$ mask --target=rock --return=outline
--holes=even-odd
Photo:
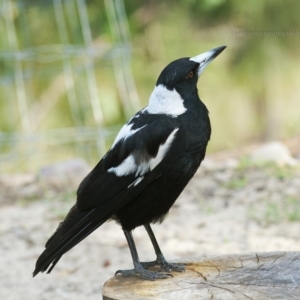
[[[272,162],[276,163],[280,165],[288,165],[293,166],[298,164],[297,160],[292,157],[287,147],[283,144],[279,142],[275,141],[266,144],[258,148],[251,153],[250,156],[253,162],[258,163],[263,163]]]
[[[47,187],[56,190],[54,191],[59,191],[69,189],[76,189],[84,177],[88,174],[91,169],[85,161],[81,159],[76,158],[42,167],[38,173],[39,181]]]

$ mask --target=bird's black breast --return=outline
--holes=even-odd
[[[182,172],[181,176],[186,176],[190,179],[194,174],[197,170],[205,156],[206,150],[207,145],[210,138],[211,132],[211,128],[209,119],[207,111],[204,110],[194,111],[189,111],[181,116],[180,115],[178,120],[181,124],[176,141],[176,143],[172,149],[173,151],[177,151],[176,159],[174,161],[174,165],[177,165],[177,169],[181,168],[178,172]]]
[[[202,109],[187,112],[175,118],[164,115],[151,115],[145,116],[145,119],[138,124],[134,124],[138,127],[143,125],[144,122],[148,123],[158,117],[165,118],[168,122],[172,122],[179,128],[172,145],[162,161],[156,168],[160,176],[148,186],[131,202],[116,213],[114,218],[122,225],[123,229],[131,230],[138,226],[148,223],[162,220],[194,174],[197,170],[201,162],[204,158],[211,131],[209,119],[207,110]]]

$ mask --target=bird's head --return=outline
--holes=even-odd
[[[219,55],[227,46],[222,46],[213,49],[201,54],[194,57],[188,58],[181,58],[174,61],[164,68],[159,77],[156,84],[156,85],[163,84],[167,89],[172,90],[179,85],[183,84],[187,86],[194,85],[196,84],[198,79],[202,73],[205,68],[209,65],[211,61]]]
[[[148,109],[149,113],[166,113],[172,115],[178,115],[182,113],[186,110],[183,99],[185,101],[187,96],[197,91],[196,87],[198,79],[204,70],[214,58],[218,56],[227,46],[220,46],[194,57],[188,58],[181,58],[174,61],[164,68],[157,81],[156,86],[150,98]]]

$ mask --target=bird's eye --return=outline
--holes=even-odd
[[[186,79],[190,79],[194,77],[194,71],[191,71],[187,74]]]

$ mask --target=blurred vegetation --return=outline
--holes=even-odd
[[[281,199],[276,202],[271,202],[267,201],[263,202],[263,207],[258,209],[257,207],[252,206],[249,208],[248,215],[249,219],[257,222],[265,226],[272,224],[276,224],[284,222],[295,222],[300,221],[300,216],[299,199],[294,197],[289,197],[285,199]]]
[[[204,73],[199,81],[198,87],[200,96],[210,110],[213,130],[209,151],[216,151],[255,141],[284,138],[300,134],[298,71],[300,66],[299,56],[300,36],[299,1],[291,0],[288,5],[281,1],[254,1],[223,0],[136,1],[130,0],[124,1],[127,17],[122,26],[129,25],[130,35],[126,38],[124,28],[113,28],[118,26],[107,8],[113,2],[118,10],[121,0],[101,1],[85,0],[93,46],[96,51],[90,64],[80,52],[86,43],[85,36],[79,21],[81,17],[79,9],[82,0],[62,0],[63,9],[59,12],[65,19],[65,43],[62,43],[62,33],[59,28],[55,6],[60,0],[3,0],[0,4],[0,133],[24,133],[24,122],[16,100],[19,87],[16,70],[22,70],[32,126],[34,133],[57,129],[77,127],[77,131],[73,132],[73,139],[62,142],[59,146],[51,140],[51,136],[43,136],[47,142],[40,150],[49,153],[44,158],[44,162],[77,155],[84,156],[94,165],[99,158],[93,135],[90,139],[80,139],[83,128],[112,128],[113,133],[135,110],[145,106],[159,74],[169,62],[180,57],[193,56],[220,45],[229,46]],[[121,44],[130,47],[133,73],[140,101],[138,105],[124,102],[114,75],[114,60]],[[89,80],[87,67],[94,67],[104,120],[96,123],[88,95]],[[65,88],[64,75],[64,64],[66,60],[72,67],[74,84],[69,91]],[[20,141],[16,140],[8,145],[2,140],[0,152],[9,154]],[[101,151],[107,149],[112,141],[114,134],[106,134],[107,140]],[[72,90],[77,100],[76,105],[70,105],[68,93]],[[13,25],[17,34],[14,42],[8,32],[8,28]],[[34,58],[34,49],[39,49],[44,54],[38,59]],[[22,57],[22,49],[27,49],[28,58]],[[20,147],[26,147],[27,139]],[[13,9],[7,10],[8,2]],[[59,58],[51,56],[53,51]],[[129,63],[131,58],[125,53]],[[115,32],[121,32],[119,37]]]

